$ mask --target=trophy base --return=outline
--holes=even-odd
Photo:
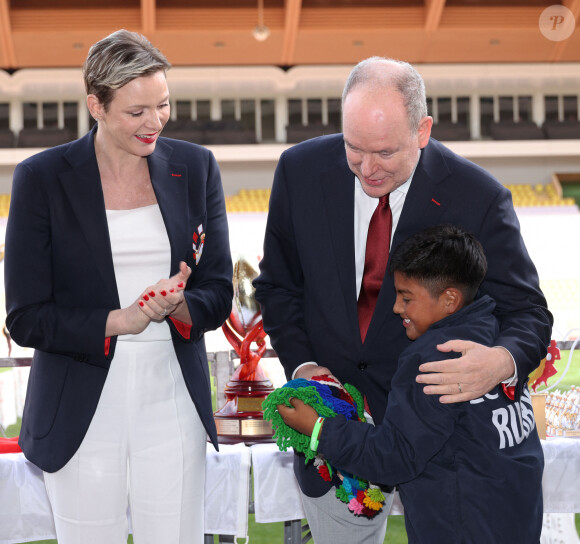
[[[252,445],[260,443],[270,443],[275,441],[272,439],[273,431],[271,423],[262,419],[259,417],[255,418],[251,416],[231,417],[230,418],[214,415],[217,431],[219,443],[230,444],[244,443],[247,445]]]
[[[274,388],[269,380],[251,381],[230,380],[225,388],[227,402],[221,409],[214,413],[214,417],[219,443],[228,444],[244,443],[248,445],[274,442],[272,436],[274,432],[270,421],[263,421],[262,403]]]

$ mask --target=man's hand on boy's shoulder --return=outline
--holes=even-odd
[[[440,352],[456,352],[461,353],[461,357],[424,363],[418,368],[422,373],[417,376],[416,381],[426,385],[423,390],[428,395],[440,395],[440,402],[446,404],[469,401],[480,397],[487,393],[500,383],[510,378],[514,373],[514,365],[512,357],[506,349],[499,347],[488,347],[474,342],[461,340],[452,340],[436,346]]]

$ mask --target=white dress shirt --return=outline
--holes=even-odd
[[[380,200],[366,194],[359,179],[355,176],[354,190],[355,194],[354,202],[355,206],[354,215],[354,242],[357,298],[359,294],[364,270],[367,234],[371,218]],[[391,244],[411,183],[415,170],[415,168],[406,182],[390,193],[389,200],[392,216]],[[514,366],[514,375],[503,383],[512,387],[517,381],[517,368],[512,354],[507,349],[503,348],[511,356]],[[297,370],[306,365],[318,365],[313,360],[301,364],[293,371],[292,378],[296,376]]]
[[[379,199],[370,196],[365,193],[359,179],[355,176],[355,210],[354,221],[356,284],[357,298],[359,294],[364,270],[367,237],[369,225],[373,214],[379,203]],[[390,193],[389,198],[389,205],[391,209],[392,217],[391,241],[397,226],[414,171],[410,178],[402,185]]]
[[[355,193],[354,203],[355,207],[354,214],[354,248],[356,279],[356,285],[357,299],[359,294],[364,270],[367,237],[369,225],[373,214],[379,203],[379,198],[372,197],[366,194],[358,177],[354,176],[354,189]],[[401,214],[407,193],[409,189],[415,169],[413,171],[406,182],[390,193],[389,198],[389,205],[391,209],[392,217],[391,242]],[[294,378],[298,370],[305,365],[318,365],[313,361],[309,361],[301,364],[293,371],[292,378]]]

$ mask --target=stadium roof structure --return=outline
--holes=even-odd
[[[479,63],[580,62],[580,0],[207,0],[37,0],[0,0],[0,68],[8,70],[30,67],[77,67],[82,63],[91,44],[117,29],[124,28],[144,34],[163,51],[175,66],[270,65],[286,67],[301,65],[353,64],[371,55],[389,56],[415,63]]]

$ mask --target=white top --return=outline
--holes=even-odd
[[[171,253],[169,240],[166,229],[158,204],[127,210],[106,210],[116,280],[121,308],[125,308],[141,297],[147,287],[153,285],[163,278],[169,278]],[[145,330],[137,335],[119,335],[118,341],[148,341],[171,340],[169,325],[164,321],[160,323],[151,322]]]

